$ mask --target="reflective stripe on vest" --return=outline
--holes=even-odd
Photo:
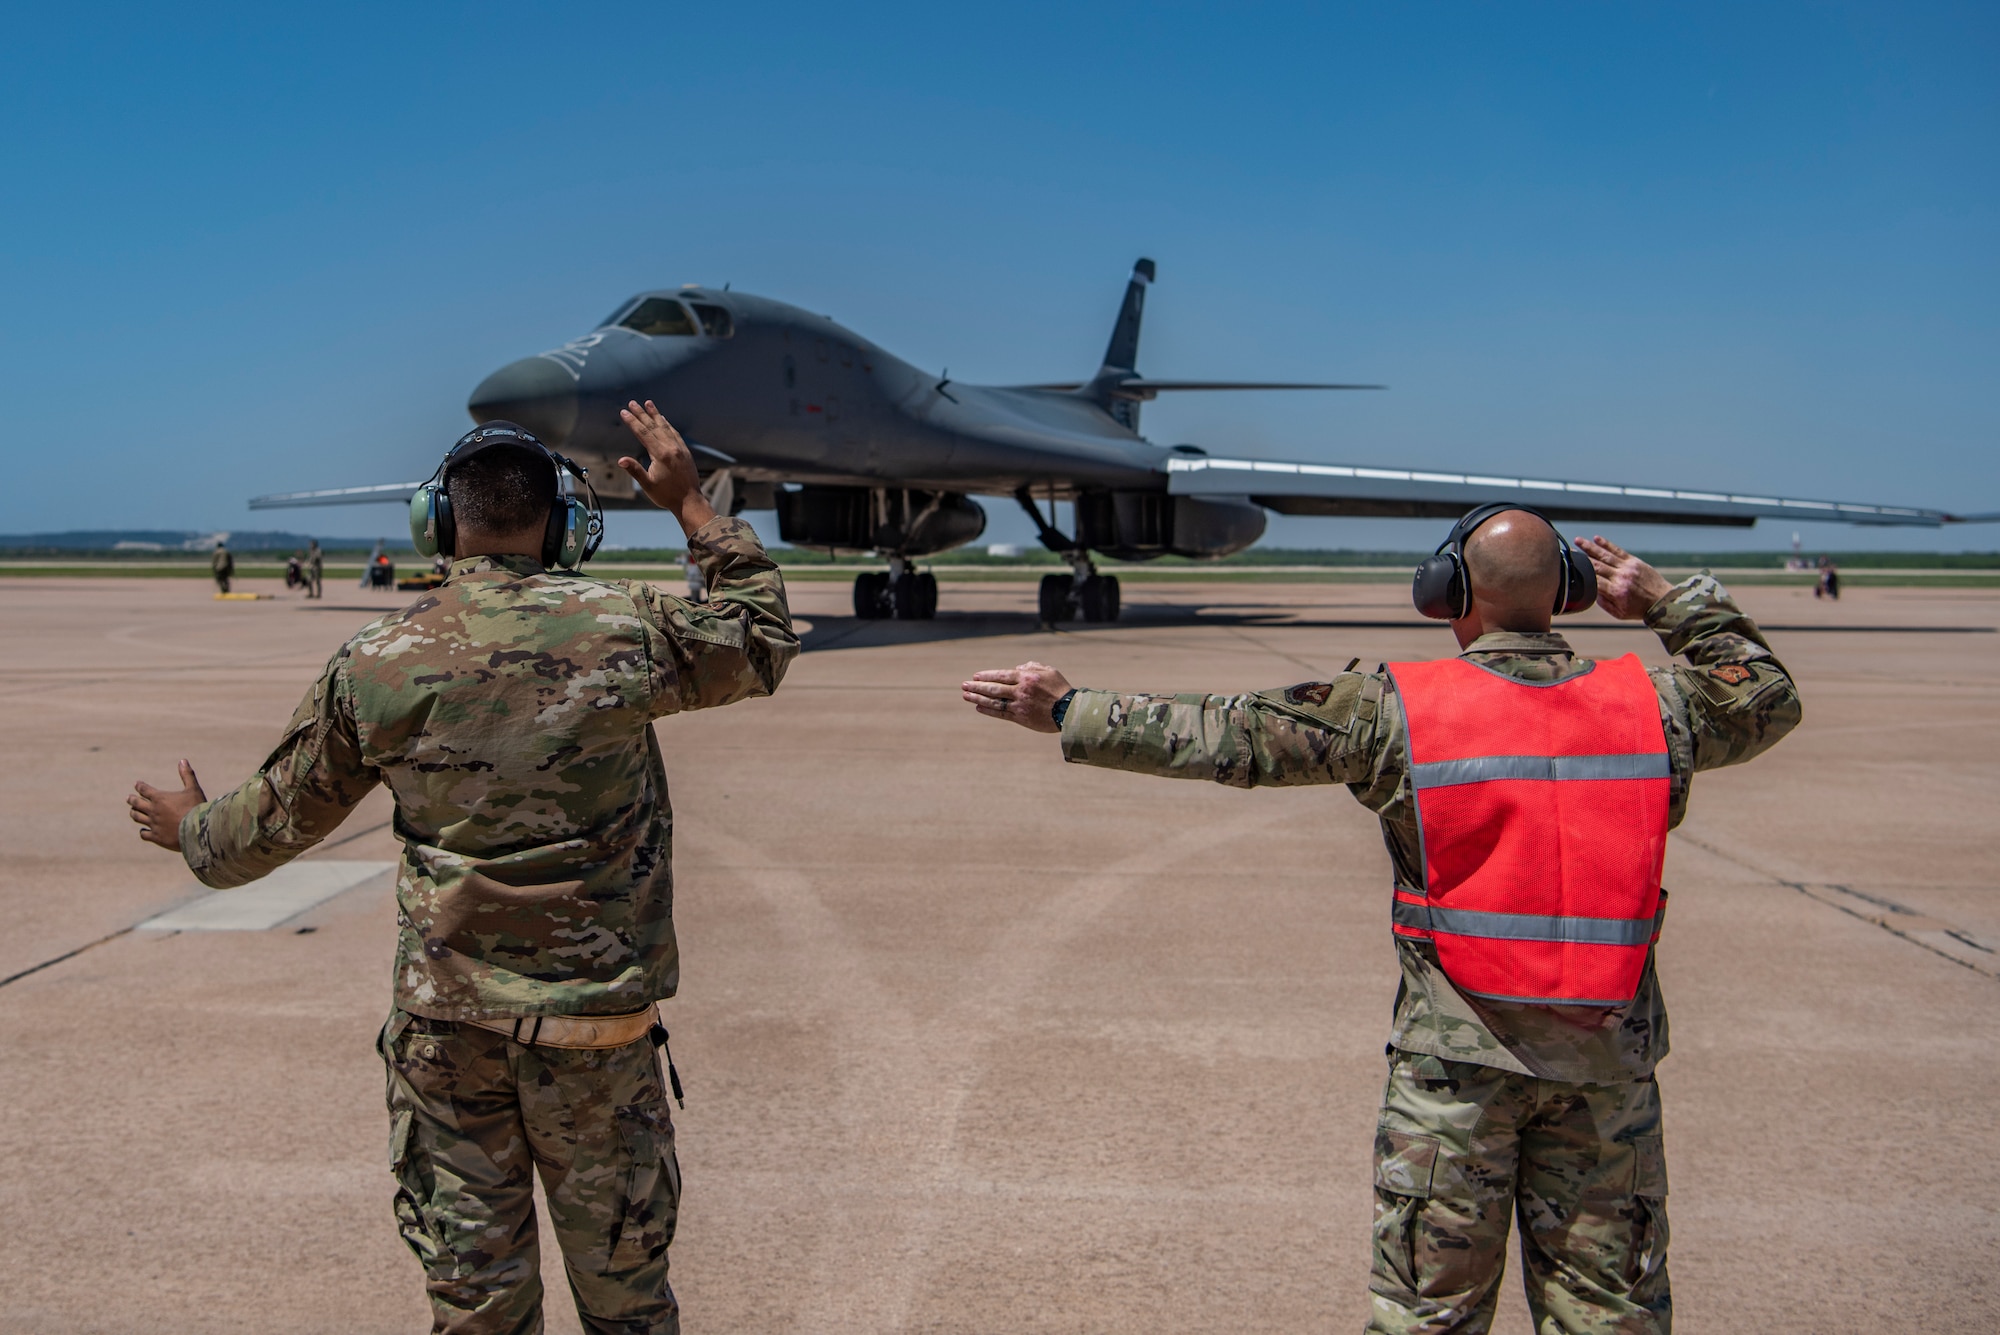
[[[1396,888],[1391,924],[1397,935],[1433,941],[1443,970],[1463,991],[1500,999],[1574,1005],[1619,1005],[1633,998],[1663,911],[1662,872],[1671,770],[1655,688],[1637,657],[1626,654],[1557,683],[1522,682],[1463,659],[1389,665],[1406,721],[1425,885]]]
[[[1488,756],[1413,765],[1413,784],[1420,789],[1443,787],[1505,779],[1542,780],[1586,780],[1670,777],[1669,756],[1663,751],[1657,754],[1627,754],[1572,756]]]

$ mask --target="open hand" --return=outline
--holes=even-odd
[[[979,713],[1015,722],[1038,732],[1051,733],[1061,731],[1052,716],[1053,707],[1072,688],[1061,673],[1046,665],[1031,661],[1012,669],[979,671],[961,685],[962,698],[975,706]]]
[[[143,781],[136,782],[134,794],[127,798],[131,820],[140,827],[140,838],[170,851],[180,851],[179,829],[182,820],[189,811],[207,799],[189,762],[183,759],[179,764],[179,773],[183,786],[178,792],[157,789]]]
[[[1654,567],[1600,536],[1575,539],[1575,546],[1589,557],[1597,576],[1599,605],[1609,614],[1621,620],[1642,620],[1650,608],[1673,587]]]
[[[698,472],[691,453],[683,438],[649,399],[642,405],[634,399],[621,412],[621,418],[641,444],[648,458],[644,464],[629,455],[616,461],[652,503],[676,515],[685,531],[690,534],[715,517],[715,510],[701,492]]]

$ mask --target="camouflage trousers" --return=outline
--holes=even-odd
[[[481,1028],[409,1015],[394,1011],[377,1044],[386,1062],[396,1213],[403,1237],[424,1265],[436,1331],[460,1335],[538,1335],[542,1330],[543,1289],[532,1174],[539,1170],[583,1329],[595,1335],[678,1335],[678,1307],[668,1282],[668,1247],[674,1231],[681,1183],[656,1049],[646,1038],[612,1050],[533,1048]]]
[[[1376,1141],[1371,1333],[1481,1335],[1491,1327],[1504,1269],[1511,1218],[1518,1217],[1526,1294],[1538,1335],[1665,1335],[1671,1330],[1665,1176],[1658,1086],[1651,1080],[1588,1086],[1540,1079],[1489,1067],[1394,1051]]]

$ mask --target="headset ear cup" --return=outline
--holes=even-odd
[[[441,485],[435,490],[436,529],[438,550],[449,559],[456,559],[455,510],[448,494]]]
[[[559,493],[550,510],[545,529],[540,562],[544,568],[553,568],[557,565],[563,546],[563,539],[568,517],[567,499]]]
[[[1597,602],[1597,581],[1594,567],[1586,554],[1572,547],[1565,547],[1565,560],[1568,572],[1565,586],[1567,595],[1559,612],[1572,613],[1584,611]]]
[[[419,488],[411,497],[408,518],[412,545],[419,555],[434,556],[437,552],[433,501],[430,487],[426,485]]]
[[[440,486],[434,483],[427,483],[412,496],[409,516],[412,545],[419,554],[428,557],[454,551],[455,533],[449,499]]]
[[[1444,552],[1429,557],[1417,567],[1412,586],[1412,599],[1416,609],[1425,617],[1438,620],[1452,620],[1464,615],[1466,595],[1462,566],[1454,553]]]
[[[556,562],[566,569],[577,570],[583,562],[584,554],[585,527],[587,512],[582,502],[571,496],[564,503],[565,518]]]

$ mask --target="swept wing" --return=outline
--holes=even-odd
[[[1557,519],[1749,527],[1759,518],[1830,521],[1882,526],[1936,527],[1950,523],[1993,522],[2000,514],[1960,514],[1933,509],[1782,497],[1756,493],[1557,480],[1514,475],[1193,456],[1167,461],[1168,490],[1175,495],[1245,497],[1275,512],[1289,515],[1454,518],[1483,502],[1517,500]]]

